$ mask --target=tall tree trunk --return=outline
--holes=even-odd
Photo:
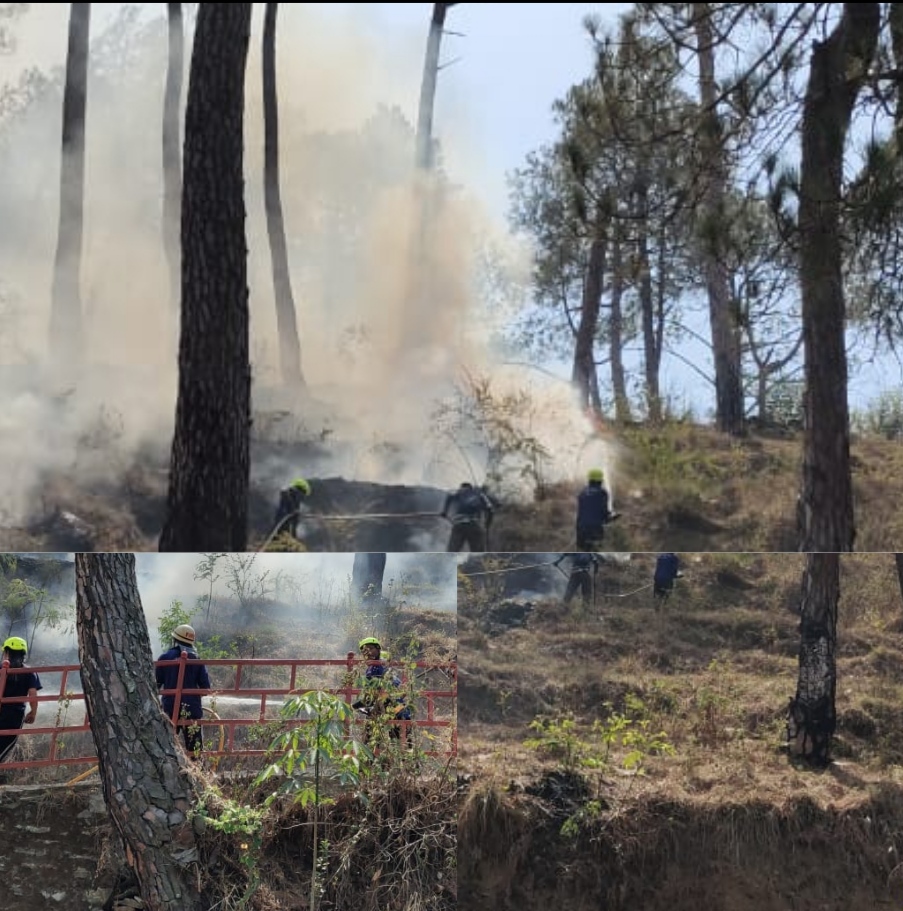
[[[180,114],[184,64],[184,41],[181,3],[167,3],[168,38],[168,58],[164,97],[162,135],[163,200],[162,220],[163,242],[169,275],[170,312],[173,316],[173,327],[178,325],[180,278],[180,239],[179,235],[181,184]]]
[[[65,85],[62,116],[60,199],[58,233],[52,288],[50,323],[50,351],[52,363],[67,377],[82,364],[84,336],[81,291],[85,158],[85,132],[90,20],[91,3],[71,3],[70,10]]]
[[[799,219],[800,266],[805,369],[804,457],[800,511],[803,525],[801,547],[804,551],[852,551],[855,535],[849,450],[849,424],[845,338],[845,300],[843,287],[840,216],[845,144],[854,105],[875,52],[880,24],[880,4],[874,3],[844,4],[844,13],[828,40],[814,44],[803,111]]]
[[[641,271],[639,289],[644,347],[644,363],[647,410],[649,420],[654,423],[662,420],[662,407],[659,376],[660,372],[661,350],[659,338],[656,332],[656,315],[649,252],[648,230],[649,224],[648,188],[644,182],[640,182],[636,188],[637,210],[637,254]]]
[[[387,553],[356,553],[354,558],[352,574],[352,588],[355,596],[366,601],[381,599],[384,575],[387,557]]]
[[[727,191],[727,170],[717,109],[718,90],[715,75],[714,34],[711,21],[714,5],[706,3],[694,3],[693,10],[699,68],[700,97],[705,119],[702,130],[702,156],[708,175],[704,186],[701,249],[708,301],[714,363],[716,394],[716,422],[719,430],[740,436],[744,431],[744,401],[742,381],[742,356],[740,323],[733,300],[728,270],[720,253],[718,239],[724,233],[721,229]]]
[[[903,553],[895,553],[895,562],[900,590],[901,598],[903,598]]]
[[[611,274],[611,303],[609,327],[609,346],[612,389],[614,398],[615,418],[618,423],[625,423],[631,419],[623,357],[623,313],[621,304],[623,296],[624,281],[622,257],[622,241],[620,229],[616,222],[613,234]]]
[[[278,98],[276,75],[276,30],[278,3],[266,3],[265,8],[262,54],[264,126],[264,197],[272,268],[282,384],[287,388],[297,390],[304,386],[295,303],[291,282],[280,188]]]
[[[429,32],[422,79],[418,113],[415,160],[416,168],[424,170],[433,170],[433,148],[432,129],[435,99],[438,78],[441,44],[447,10],[457,3],[434,3]]]
[[[246,550],[249,473],[250,399],[249,325],[243,165],[244,88],[252,3],[205,3],[200,5],[193,49],[186,110],[181,238],[182,242],[182,296],[178,395],[166,519],[158,547],[162,551],[242,551]]]
[[[109,815],[125,846],[127,862],[137,877],[145,907],[153,911],[191,911],[202,908],[194,868],[196,861],[195,840],[189,815],[195,796],[186,756],[177,746],[172,726],[163,715],[154,681],[152,650],[135,576],[134,554],[79,554],[75,556],[77,624],[80,660],[87,711],[97,752],[101,784]]]
[[[435,3],[433,7],[422,80],[415,140],[415,168],[417,172],[413,187],[411,234],[407,285],[404,303],[409,325],[416,325],[424,309],[433,306],[434,264],[433,250],[437,243],[433,236],[434,214],[438,201],[434,165],[432,129],[435,97],[438,78],[440,48],[447,10],[456,3]],[[415,339],[393,355],[401,359],[418,343]]]
[[[800,630],[799,673],[796,697],[790,700],[788,719],[788,744],[790,757],[814,767],[823,767],[830,763],[830,751],[836,724],[835,694],[836,690],[836,639],[837,615],[840,591],[839,557],[838,553],[809,553],[806,558],[806,569],[803,581]]]
[[[572,381],[579,395],[581,409],[595,408],[592,393],[593,389],[598,387],[595,360],[595,339],[597,335],[604,276],[606,268],[607,239],[605,229],[598,222],[602,220],[598,218],[590,248],[584,283],[584,289],[579,322],[576,333],[572,373]]]

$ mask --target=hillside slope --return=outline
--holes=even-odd
[[[539,569],[517,570],[506,556],[464,564],[459,587],[459,641],[461,718],[459,864],[459,908],[548,908],[669,911],[706,907],[736,911],[871,911],[899,901],[903,839],[898,823],[903,800],[903,609],[891,555],[843,556],[838,656],[838,724],[833,763],[823,774],[792,767],[783,746],[786,705],[796,690],[799,588],[804,558],[798,554],[750,555],[685,555],[687,575],[661,610],[650,597],[651,554],[603,566],[594,607],[561,605],[562,580],[544,583]]]

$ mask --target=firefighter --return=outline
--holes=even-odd
[[[601,548],[605,526],[619,516],[609,509],[610,500],[609,493],[604,484],[604,471],[598,467],[588,470],[586,486],[579,493],[577,499],[576,532],[576,546],[580,551],[595,552]]]
[[[157,661],[167,661],[180,658],[183,652],[192,660],[200,658],[196,650],[196,632],[189,624],[181,624],[172,631],[172,647],[158,657]],[[187,664],[182,682],[183,690],[210,689],[211,684],[207,668],[204,664]],[[203,748],[203,736],[201,724],[188,724],[181,726],[187,751],[192,760],[198,760]],[[203,717],[202,698],[201,694],[186,694],[181,696],[177,717],[198,720]],[[164,667],[157,667],[155,671],[156,684],[159,690],[175,690],[178,682],[179,665],[171,665]],[[175,706],[175,694],[163,694],[161,698],[162,709],[171,720]]]
[[[302,478],[297,478],[286,488],[280,491],[277,509],[274,520],[274,535],[284,529],[293,537],[298,539],[298,528],[305,501],[311,494],[311,487],[308,481]]]
[[[457,490],[448,494],[440,515],[451,522],[452,526],[446,552],[460,552],[466,544],[471,553],[484,552],[486,548],[488,531],[492,521],[494,505],[488,495],[481,489],[468,482],[463,482]]]
[[[0,730],[19,730],[25,724],[31,724],[35,722],[38,709],[37,693],[42,687],[38,674],[32,671],[7,675],[4,690],[1,694],[3,698],[28,697],[28,713],[24,701],[0,704]],[[2,660],[11,669],[26,668],[27,645],[24,639],[14,636],[6,639],[3,645]],[[0,763],[10,755],[18,740],[18,734],[2,734],[0,738]]]
[[[376,737],[378,726],[377,718],[382,714],[387,720],[410,721],[412,717],[411,709],[401,688],[402,682],[398,675],[388,667],[383,656],[380,641],[375,637],[365,637],[359,641],[359,651],[368,663],[364,676],[363,692],[352,707],[364,713],[369,719],[365,734],[368,744],[372,744]],[[401,725],[389,724],[389,736],[395,740],[401,740]]]

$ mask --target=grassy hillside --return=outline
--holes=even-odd
[[[801,438],[754,435],[735,441],[704,427],[674,423],[659,429],[630,427],[608,438],[616,459],[609,472],[614,504],[623,517],[611,526],[606,549],[644,551],[672,549],[687,551],[783,551],[796,549],[795,503],[800,482]],[[0,527],[0,545],[6,550],[154,550],[163,520],[168,480],[166,464],[146,460],[124,467],[116,479],[73,480],[71,475],[48,477],[28,519],[16,527]],[[448,525],[436,516],[445,492],[436,488],[366,483],[329,476],[315,482],[305,546],[314,551],[374,551],[443,550],[447,541]],[[903,546],[903,514],[895,507],[903,495],[903,447],[900,443],[872,437],[854,440],[852,447],[858,551],[892,550]],[[574,483],[545,486],[532,503],[504,503],[491,530],[490,549],[510,552],[569,549],[573,546],[574,500],[588,466],[574,465]],[[289,444],[257,446],[249,509],[250,547],[262,547],[270,535],[278,485],[274,472],[264,473],[265,466],[281,465],[281,482],[298,473],[317,479],[311,469],[314,456],[323,463],[322,445],[314,452],[308,445]],[[292,545],[282,537],[269,545],[276,550]],[[372,516],[338,521],[317,516]]]
[[[686,555],[687,574],[663,609],[657,611],[650,593],[651,555],[603,567],[595,608],[564,608],[559,599],[563,578],[550,593],[535,569],[501,573],[513,565],[505,556],[462,568],[491,574],[460,579],[459,610],[462,715],[459,841],[459,908],[539,908],[554,903],[571,911],[626,908],[831,911],[898,907],[903,884],[901,814],[903,810],[903,608],[891,555],[851,555],[843,558],[837,703],[839,723],[832,766],[822,774],[792,767],[783,748],[786,706],[796,687],[798,635],[797,603],[804,557],[795,554],[755,555]],[[513,578],[527,575],[522,597]]]

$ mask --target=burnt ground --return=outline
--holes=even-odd
[[[48,478],[28,520],[18,527],[0,527],[0,548],[7,552],[144,551],[156,550],[165,515],[169,473],[162,467],[146,464],[132,466],[120,481],[75,482],[65,477]],[[313,488],[303,526],[303,549],[314,552],[387,552],[444,551],[450,526],[438,516],[447,491],[433,487],[375,483],[306,474]],[[287,549],[286,534],[270,541],[280,485],[265,477],[252,478],[249,502],[249,548]],[[285,473],[281,483],[301,473],[296,467],[294,474]]]
[[[621,518],[608,527],[602,551],[773,552],[798,550],[795,504],[800,482],[801,439],[751,435],[735,441],[704,427],[677,425],[664,428],[634,428],[612,433],[611,443],[620,451],[612,476],[613,504]],[[450,528],[438,515],[447,491],[426,481],[413,484],[388,483],[407,474],[401,447],[364,448],[285,430],[281,439],[260,438],[272,428],[259,429],[255,418],[255,430],[261,435],[252,441],[248,548],[260,549],[270,537],[280,488],[299,474],[314,483],[302,546],[283,535],[266,545],[273,550],[412,552],[445,550]],[[99,442],[76,454],[71,466],[44,475],[30,498],[28,515],[16,525],[0,525],[0,548],[7,551],[155,551],[166,508],[169,455],[159,440],[127,459]],[[855,439],[851,444],[857,550],[892,552],[903,548],[903,513],[896,507],[903,492],[903,451],[898,442],[871,438]],[[491,528],[487,550],[498,552],[563,552],[574,548],[575,497],[582,485],[582,470],[569,481],[543,484],[520,501],[503,497]],[[376,467],[361,460],[370,453],[377,460]]]

